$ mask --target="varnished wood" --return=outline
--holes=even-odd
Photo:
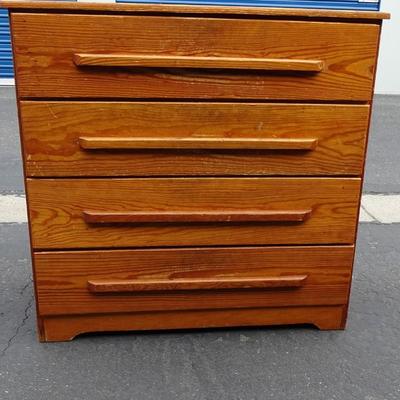
[[[161,175],[361,175],[369,109],[368,105],[267,104],[208,103],[110,102],[45,102],[21,101],[20,108],[25,163],[28,176],[138,176]],[[319,141],[312,151],[293,151],[293,147],[307,147],[312,137]],[[145,146],[158,146],[164,149],[144,149]],[[179,149],[166,149],[172,146],[183,146]],[[144,147],[136,150],[131,147],[142,145]],[[159,143],[150,139],[155,137],[160,138]],[[220,147],[215,150],[204,147]],[[271,145],[271,150],[262,149]],[[233,149],[236,144],[242,148]],[[198,149],[188,149],[192,145]]]
[[[146,211],[142,212],[128,211],[121,212],[99,211],[90,211],[84,210],[82,214],[85,222],[92,224],[127,223],[137,224],[138,223],[188,223],[199,222],[204,223],[221,222],[225,223],[246,222],[303,222],[310,217],[312,213],[312,209],[298,210],[277,210],[273,211],[265,210],[250,210],[240,211],[227,211],[223,210],[207,211]]]
[[[356,218],[358,211],[360,180],[356,178],[223,178],[213,179],[209,178],[143,179],[28,179],[27,184],[30,199],[29,212],[31,217],[33,246],[37,249],[85,248],[145,246],[238,245],[353,243]],[[113,212],[181,212],[212,212],[223,210],[227,212],[245,212],[250,209],[268,211],[313,209],[311,217],[302,223],[239,222],[235,223],[200,223],[93,225],[85,223],[82,213],[86,210]]]
[[[11,21],[25,174],[28,200],[40,340],[68,340],[80,333],[116,330],[165,329],[304,323],[312,323],[322,329],[344,329],[347,313],[361,185],[363,166],[381,20],[388,16],[384,13],[232,7],[102,4],[8,1],[0,4],[11,4]],[[190,174],[215,178],[189,178]],[[284,177],[264,178],[255,176],[280,175]],[[303,179],[301,175],[322,176]]]
[[[233,15],[237,17],[255,16],[307,18],[348,19],[361,20],[375,20],[390,19],[390,14],[382,12],[368,11],[348,11],[334,10],[312,9],[281,8],[263,7],[222,6],[188,5],[151,4],[105,3],[79,3],[63,1],[46,0],[42,1],[30,0],[0,0],[0,7],[9,8],[13,10],[25,10],[29,9],[33,10],[86,11],[97,11],[121,13],[125,12],[143,14],[149,13],[182,14],[190,14]]]
[[[374,70],[379,32],[379,26],[372,24],[329,23],[276,20],[161,17],[157,16],[118,16],[12,13],[11,18],[14,41],[16,48],[15,70],[19,84],[20,97],[138,98],[237,99],[329,100],[366,101],[371,99]],[[160,56],[260,58],[314,60],[319,60],[325,64],[323,70],[315,74],[277,71],[176,69],[93,67],[78,68],[73,61],[73,55],[79,53],[101,53],[109,54],[139,54]]]
[[[192,68],[209,69],[213,68],[224,69],[243,69],[273,71],[290,71],[321,72],[325,64],[319,60],[276,59],[270,58],[220,57],[178,56],[120,54],[74,54],[73,58],[74,62],[77,66],[112,67],[143,67],[166,68]]]
[[[346,303],[354,246],[282,246],[275,247],[204,248],[174,249],[83,251],[38,252],[33,255],[35,260],[40,316],[78,314],[197,309],[295,306],[306,305],[337,305]],[[151,282],[182,280],[219,280],[227,285],[231,279],[263,279],[275,277],[280,279],[292,276],[308,276],[301,286],[293,288],[277,287],[270,290],[255,287],[245,290],[234,288],[227,290],[219,290],[216,286],[209,290],[172,290],[129,293],[106,293],[95,295],[88,289],[88,281],[116,281],[135,280]]]
[[[314,138],[310,138],[298,139],[294,138],[282,139],[273,138],[265,139],[252,139],[212,138],[153,138],[140,138],[130,137],[125,138],[111,137],[79,137],[79,143],[80,147],[86,150],[126,150],[149,149],[189,149],[194,150],[198,149],[231,150],[246,150],[250,149],[255,150],[312,150],[316,147],[318,140]]]
[[[229,277],[225,278],[218,278],[207,279],[203,278],[199,279],[181,279],[159,280],[111,280],[107,279],[101,280],[88,280],[88,291],[94,293],[121,293],[132,292],[155,291],[182,291],[205,290],[245,289],[260,289],[283,288],[296,288],[302,286],[307,278],[307,275],[289,275],[291,276],[269,277],[243,278],[233,278]]]
[[[254,326],[300,324],[312,324],[322,330],[342,330],[345,326],[343,322],[343,306],[310,306],[305,307],[254,308],[219,310],[202,310],[130,313],[117,314],[52,316],[39,318],[39,337],[41,341],[46,342],[68,341],[80,334],[90,332],[95,332],[156,330],[206,328],[222,328],[244,326]]]

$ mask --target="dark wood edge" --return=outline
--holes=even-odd
[[[21,97],[19,93],[19,84],[18,79],[15,79],[15,87],[17,110],[20,145],[20,151],[22,162],[23,174],[24,180],[23,178],[25,192],[27,212],[29,244],[29,249],[31,262],[33,286],[34,300],[36,315],[39,316],[38,288],[36,282],[36,266],[34,258],[33,235],[32,231],[30,207],[30,202],[29,200],[30,196],[27,184],[27,173],[26,158],[24,157],[25,151],[25,144],[23,134],[23,125],[21,113]],[[16,54],[16,47],[14,41],[14,35],[11,34],[11,46],[14,63],[14,70],[16,70],[16,65],[17,61]],[[37,317],[36,322],[39,335],[41,337],[44,333],[43,319]],[[10,30],[12,33],[13,27],[13,23],[10,17]]]
[[[333,10],[307,9],[285,8],[255,7],[229,6],[180,5],[163,4],[105,3],[95,3],[75,2],[44,0],[39,1],[17,0],[0,0],[0,8],[9,8],[12,10],[45,10],[100,11],[106,12],[157,13],[184,14],[220,14],[254,16],[289,17],[314,18],[329,18],[352,19],[377,20],[390,19],[390,13],[370,11],[355,11]]]
[[[364,149],[362,170],[361,179],[361,183],[359,193],[359,210],[360,212],[361,207],[361,202],[362,196],[365,177],[366,159],[367,155],[371,129],[371,125],[373,102],[373,96],[369,103],[369,113],[367,125],[367,130]],[[357,219],[356,228],[354,236],[354,243],[353,258],[351,266],[350,282],[348,289],[348,298],[350,300],[352,283],[353,283],[354,268],[357,246],[356,248],[358,234],[360,223],[360,213],[359,211],[357,214]],[[380,49],[381,41],[382,28],[380,25],[379,32],[379,39],[377,45],[375,60],[372,90],[373,92],[375,87],[378,64],[379,53]],[[349,309],[349,301],[345,306],[343,312],[343,321],[342,319],[343,326],[345,326]]]

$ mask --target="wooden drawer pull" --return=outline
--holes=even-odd
[[[112,212],[90,211],[83,211],[83,217],[85,222],[94,224],[111,223],[159,223],[214,222],[303,222],[311,215],[312,209],[304,210],[265,211],[254,210],[254,211],[208,211],[168,212],[170,211],[162,212]]]
[[[294,275],[290,276],[283,276],[264,278],[226,278],[198,279],[150,280],[152,281],[141,280],[90,280],[87,282],[88,290],[93,293],[107,293],[130,292],[155,291],[182,290],[201,290],[224,289],[252,289],[275,288],[294,288],[302,286],[307,278],[307,275]]]
[[[103,67],[142,67],[165,68],[197,68],[238,69],[276,71],[290,71],[321,72],[324,66],[324,62],[320,60],[257,58],[221,57],[174,56],[143,55],[127,54],[86,54],[80,53],[74,54],[73,59],[75,65],[80,66]]]
[[[315,149],[318,140],[314,138],[294,139],[290,138],[245,139],[219,138],[159,138],[129,137],[125,138],[105,137],[79,137],[79,143],[81,148],[87,150],[124,150],[147,149],[210,149],[219,150],[229,149],[274,150],[291,150],[306,151]]]

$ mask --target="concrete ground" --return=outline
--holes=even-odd
[[[389,200],[386,194],[400,194],[399,156],[400,152],[400,97],[376,96],[366,176],[364,204],[370,212],[379,213],[360,225],[355,270],[348,325],[345,331],[322,332],[310,327],[239,329],[160,333],[155,332],[97,335],[85,335],[67,343],[39,344],[36,337],[27,230],[26,223],[14,223],[21,220],[19,211],[6,223],[0,219],[0,400],[72,400],[107,399],[130,400],[167,400],[171,399],[226,400],[302,399],[317,400],[399,400],[400,394],[400,224],[394,223],[393,213],[381,218],[391,202],[397,207],[397,195]],[[2,88],[0,93],[0,204],[3,195],[23,195],[22,178],[13,92]],[[385,201],[379,205],[374,199]]]

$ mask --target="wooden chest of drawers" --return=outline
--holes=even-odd
[[[39,332],[41,341],[68,340],[82,332],[213,327],[311,323],[322,329],[343,329],[346,321],[366,145],[381,22],[388,15],[376,13],[229,7],[134,5],[9,1],[0,3],[10,8],[21,134],[27,190]]]

